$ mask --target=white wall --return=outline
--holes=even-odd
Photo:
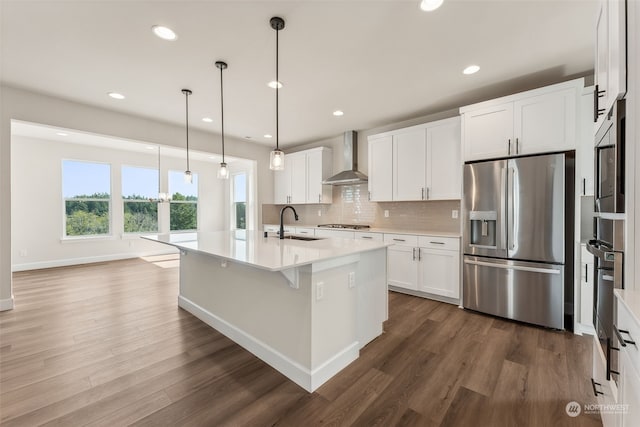
[[[14,271],[133,257],[167,252],[166,248],[158,244],[140,239],[137,235],[123,235],[123,224],[121,190],[121,166],[135,166],[157,168],[156,152],[143,153],[29,138],[13,135],[12,140],[12,255]],[[62,196],[62,159],[103,162],[111,165],[112,198],[111,209],[111,236],[107,237],[75,239],[63,239],[64,207]],[[225,196],[228,182],[216,179],[217,163],[191,160],[191,170],[198,175],[198,230],[203,231],[213,231],[226,229],[225,213],[230,208]],[[161,162],[161,176],[165,182],[163,191],[166,191],[166,177],[169,170],[183,171],[184,159],[164,157]],[[169,204],[161,204],[159,214],[161,226],[160,232],[169,232]]]
[[[11,199],[11,128],[10,123],[12,119],[61,127],[126,139],[176,147],[182,147],[184,139],[184,127],[157,121],[152,119],[125,114],[4,85],[0,85],[0,310],[13,308],[13,299],[11,289],[12,244]],[[258,163],[256,173],[258,218],[261,218],[261,203],[270,203],[273,199],[273,177],[268,165],[270,147],[263,146],[243,140],[227,137],[225,151],[230,156],[254,160]],[[190,147],[199,151],[218,153],[220,148],[219,136],[193,129],[190,133]]]

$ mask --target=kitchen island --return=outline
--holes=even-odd
[[[224,231],[192,234],[188,236],[177,234],[144,238],[175,247],[180,250],[180,286],[178,305],[234,341],[276,369],[306,390],[312,392],[358,357],[359,350],[382,333],[382,324],[387,319],[386,244],[382,242],[342,239],[328,239],[299,240],[268,237],[257,231]]]

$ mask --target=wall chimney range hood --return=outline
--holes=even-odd
[[[348,131],[344,133],[343,150],[344,170],[338,174],[334,175],[322,182],[322,184],[339,186],[337,185],[356,185],[368,182],[367,176],[361,172],[357,170],[357,135],[356,131]]]

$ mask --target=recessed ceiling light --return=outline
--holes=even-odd
[[[266,134],[265,133],[264,138],[272,138],[272,135],[268,134]]]
[[[146,146],[146,149],[151,150],[155,150],[156,147],[152,146]]]
[[[421,10],[426,11],[433,11],[440,7],[442,5],[443,1],[444,0],[422,0],[420,4],[420,6]]]
[[[279,89],[283,87],[282,82],[272,81],[267,84],[267,85],[272,88],[275,89],[277,87]]]
[[[215,161],[216,157],[214,156],[209,156],[209,159],[214,159]]]
[[[252,137],[250,136],[245,136],[245,139],[252,139]]]
[[[343,116],[344,114],[344,112],[340,110],[337,110],[333,112],[333,115],[336,116]]]
[[[202,119],[203,122],[212,123],[213,121],[214,120],[208,117],[205,117],[203,118]]]
[[[463,74],[468,75],[473,74],[479,71],[480,67],[476,65],[470,65],[463,70]]]
[[[113,92],[109,92],[108,95],[109,96],[115,99],[121,100],[125,99],[125,96],[119,93]]]
[[[57,132],[56,135],[63,136],[68,136],[68,134],[63,132]]]
[[[175,32],[169,28],[164,26],[155,25],[152,28],[153,33],[158,37],[163,39],[166,40],[172,41],[177,39],[177,36]]]

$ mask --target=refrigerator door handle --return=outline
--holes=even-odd
[[[467,264],[482,266],[497,268],[511,270],[523,271],[540,273],[551,274],[561,274],[561,271],[557,269],[544,268],[523,266],[518,266],[506,264],[502,264],[487,262],[464,259],[464,263]]]
[[[504,226],[500,228],[502,228],[500,234],[500,249],[507,249],[506,235],[507,237],[507,220],[505,210],[506,212],[506,193],[506,186],[507,168],[502,168],[500,178],[500,193],[505,200],[500,201],[500,220]]]
[[[509,228],[508,230],[507,241],[509,246],[508,249],[511,250],[515,249],[515,209],[514,207],[516,179],[516,173],[515,168],[509,168],[509,172],[510,174],[507,183],[509,189],[508,200],[508,224]]]

